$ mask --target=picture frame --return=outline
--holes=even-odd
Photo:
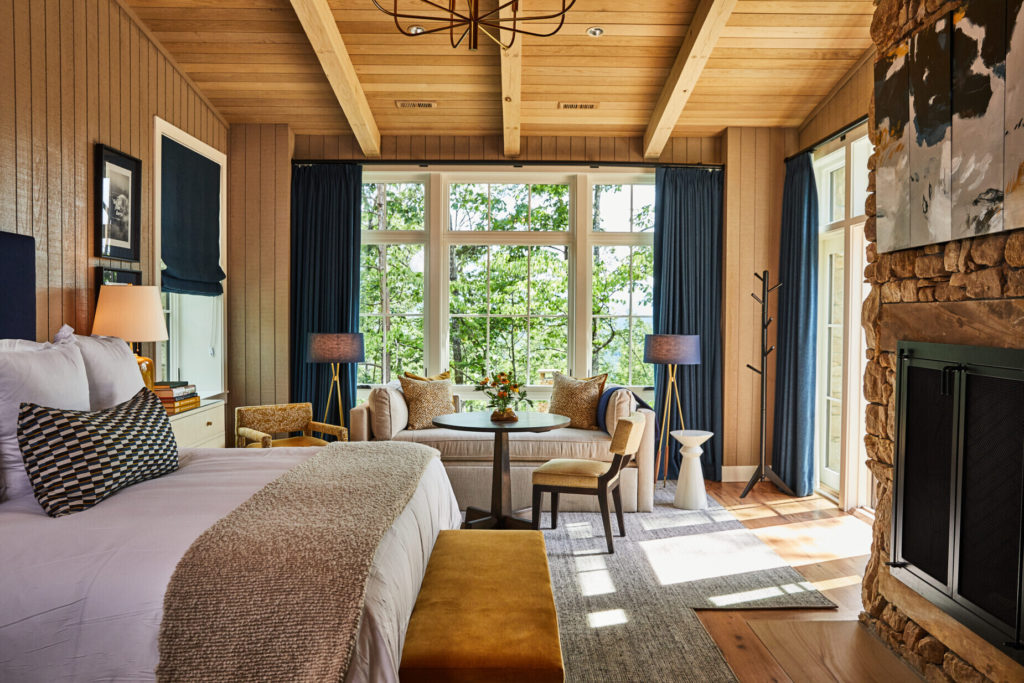
[[[95,149],[96,164],[95,183],[95,232],[96,256],[132,262],[140,262],[141,173],[142,169],[140,160],[98,142]]]
[[[99,290],[102,285],[127,285],[142,286],[142,275],[141,271],[135,271],[102,267],[96,267],[96,286],[97,298],[99,294]]]

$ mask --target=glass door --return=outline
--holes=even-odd
[[[844,322],[845,300],[845,247],[843,230],[831,230],[820,240],[819,313],[818,391],[819,439],[817,470],[820,486],[836,494],[840,491],[843,436]]]

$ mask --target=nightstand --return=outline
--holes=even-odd
[[[225,448],[225,401],[221,399],[204,399],[198,408],[169,417],[178,448]]]

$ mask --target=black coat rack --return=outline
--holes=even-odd
[[[768,314],[768,296],[782,285],[781,281],[769,287],[769,271],[765,270],[762,274],[753,274],[757,279],[761,281],[762,289],[760,298],[755,292],[751,294],[752,298],[761,305],[761,364],[760,368],[747,364],[749,368],[760,376],[761,413],[760,418],[760,454],[759,465],[744,489],[740,497],[745,497],[757,482],[769,480],[773,483],[783,492],[791,496],[796,495],[772,469],[766,462],[766,430],[767,412],[766,408],[767,390],[767,378],[765,370],[767,357],[775,350],[775,346],[768,347],[768,329],[773,320]]]

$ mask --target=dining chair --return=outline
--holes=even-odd
[[[613,497],[620,536],[626,536],[619,486],[621,470],[627,466],[640,447],[645,425],[645,416],[636,413],[619,419],[613,434],[610,447],[613,458],[611,462],[580,459],[554,459],[538,467],[532,474],[532,529],[540,529],[541,496],[546,492],[551,493],[551,511],[552,529],[557,528],[558,506],[560,493],[591,495],[597,495],[609,553],[614,553],[608,499],[609,493]]]

